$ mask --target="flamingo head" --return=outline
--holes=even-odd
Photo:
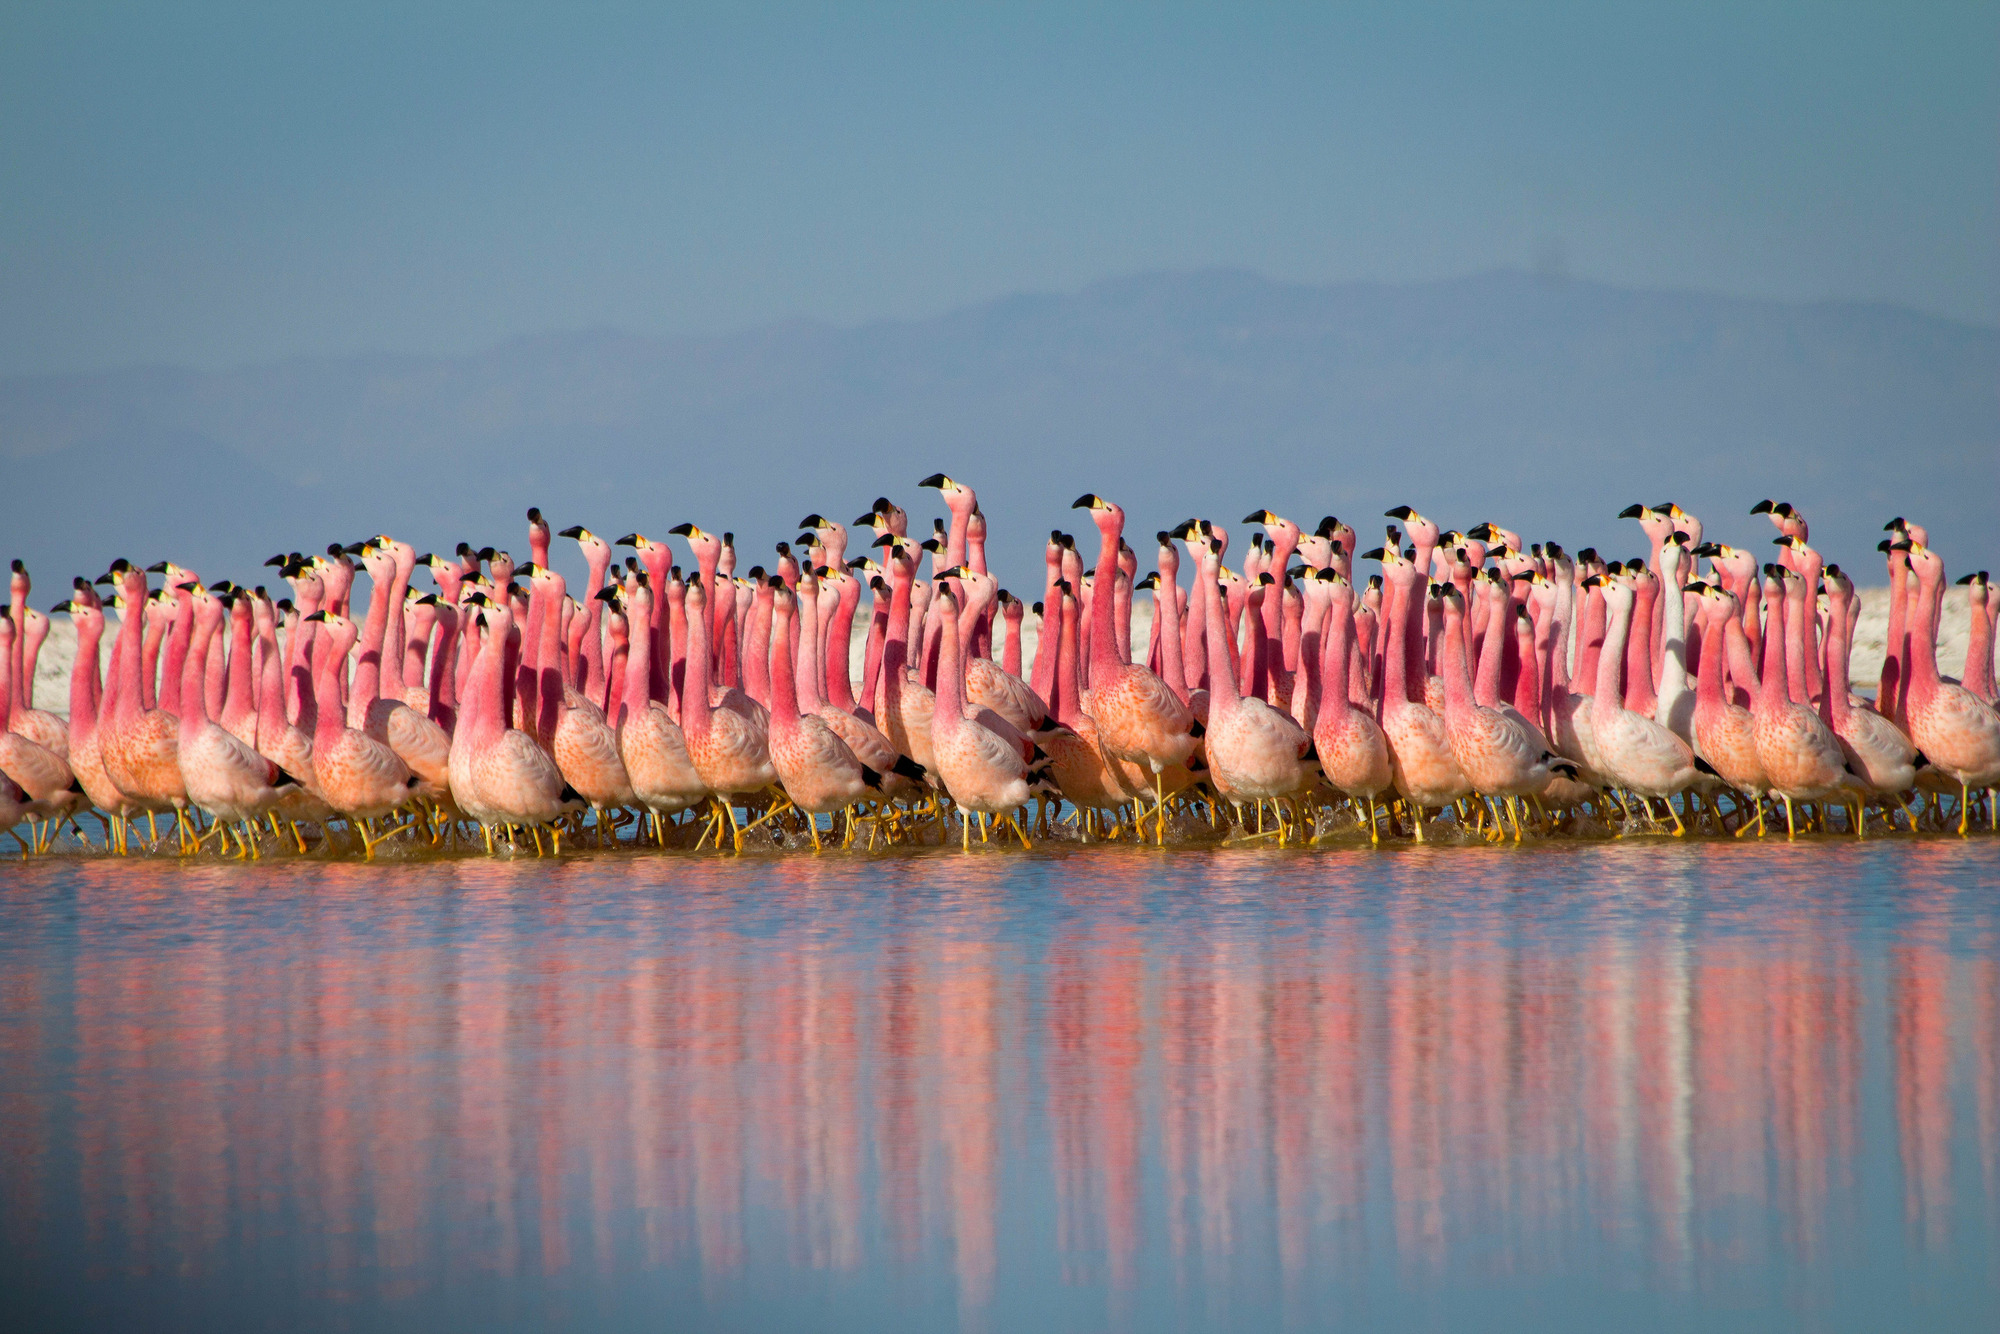
[[[1427,547],[1434,548],[1439,541],[1440,531],[1437,524],[1406,505],[1399,505],[1385,512],[1385,517],[1395,518],[1401,521],[1407,534],[1412,542],[1421,548]]]
[[[23,561],[17,558],[10,562],[10,595],[17,600],[25,599],[31,591],[30,576]]]
[[[918,484],[922,487],[938,489],[944,501],[954,516],[964,515],[969,517],[977,506],[976,495],[972,489],[939,472],[931,475]]]
[[[1121,507],[1093,493],[1085,493],[1072,503],[1072,509],[1088,509],[1101,534],[1114,537],[1122,531],[1125,515]]]

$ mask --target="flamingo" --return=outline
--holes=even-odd
[[[957,601],[950,587],[940,582],[935,600],[939,613],[940,664],[930,732],[936,770],[950,797],[967,815],[962,821],[962,849],[969,851],[970,813],[1005,819],[1026,848],[1030,843],[1015,814],[1029,799],[1028,762],[1014,745],[981,723],[965,716]]]
[[[821,850],[817,815],[850,813],[849,836],[852,841],[851,807],[871,790],[881,790],[881,773],[863,764],[816,712],[801,712],[792,654],[787,645],[798,596],[775,575],[769,580],[773,593],[774,633],[769,663],[771,708],[768,742],[770,763],[794,808],[806,813],[815,851]]]
[[[1664,800],[1679,836],[1687,831],[1670,797],[1687,789],[1697,778],[1697,760],[1689,744],[1653,719],[1620,706],[1622,665],[1633,619],[1636,596],[1631,574],[1591,576],[1602,587],[1608,620],[1595,691],[1591,700],[1592,734],[1607,775],[1646,802],[1655,797]]]
[[[1702,600],[1703,643],[1698,674],[1696,706],[1692,722],[1692,738],[1697,756],[1714,769],[1723,782],[1752,799],[1761,835],[1763,819],[1762,798],[1771,785],[1757,753],[1754,720],[1749,710],[1726,697],[1723,685],[1726,663],[1739,659],[1743,672],[1749,672],[1749,650],[1732,594],[1717,585],[1690,583]],[[1740,833],[1749,826],[1747,816],[1736,832]]]
[[[11,656],[11,711],[4,730],[23,736],[67,762],[69,749],[68,727],[61,718],[33,706],[38,647],[47,632],[47,617],[26,604],[33,587],[25,564],[17,559],[12,562],[9,611],[18,633]]]
[[[1854,705],[1848,687],[1849,634],[1847,613],[1853,602],[1853,584],[1838,565],[1829,565],[1824,573],[1831,609],[1830,634],[1826,647],[1826,689],[1821,702],[1821,716],[1840,744],[1848,771],[1858,775],[1878,796],[1893,797],[1903,803],[1903,795],[1915,785],[1918,753],[1914,744],[1894,724],[1871,709]],[[1903,804],[1914,831],[1915,815]]]
[[[1329,607],[1323,622],[1319,672],[1321,681],[1313,731],[1314,743],[1323,775],[1338,792],[1366,802],[1371,842],[1379,842],[1379,831],[1375,817],[1375,799],[1391,786],[1393,773],[1385,736],[1375,718],[1352,703],[1349,679],[1353,664],[1352,648],[1354,599],[1352,585],[1332,568],[1321,568],[1314,581],[1330,589]]]
[[[1385,602],[1382,614],[1388,633],[1385,648],[1379,722],[1388,750],[1395,787],[1410,805],[1415,837],[1422,842],[1424,808],[1450,806],[1472,789],[1451,751],[1439,716],[1427,705],[1410,697],[1411,681],[1421,668],[1422,648],[1410,631],[1423,615],[1414,605],[1421,574],[1414,560],[1384,546],[1364,554],[1362,559],[1381,561],[1384,570]]]
[[[315,662],[316,729],[313,741],[313,770],[317,794],[335,814],[347,820],[362,841],[364,855],[372,859],[375,847],[408,825],[377,834],[374,821],[406,806],[417,780],[388,744],[362,730],[347,726],[339,692],[348,654],[360,636],[357,626],[342,613],[321,609],[308,618],[321,626],[325,636]]]
[[[127,851],[127,821],[141,809],[113,784],[105,772],[100,751],[99,715],[104,698],[99,675],[99,652],[106,621],[93,586],[79,576],[71,599],[55,608],[56,612],[69,614],[76,631],[76,648],[71,667],[69,728],[70,734],[69,761],[73,773],[92,805],[103,814],[107,841],[120,852]]]
[[[663,702],[649,695],[653,636],[641,629],[631,635],[623,696],[616,713],[617,747],[637,801],[651,815],[655,837],[664,843],[664,820],[711,797],[689,754],[682,730]],[[626,614],[631,625],[643,628],[651,618],[653,595],[642,573],[624,596],[630,599]],[[599,590],[594,599],[613,603],[622,595],[616,587]]]
[[[710,826],[720,842],[720,826],[726,819],[735,851],[742,851],[745,830],[736,819],[732,797],[760,794],[777,782],[777,773],[771,762],[765,727],[737,710],[718,706],[709,693],[709,601],[700,576],[695,576],[687,585],[688,654],[681,723],[689,757],[718,809],[711,814]],[[728,597],[727,585],[716,596]]]
[[[157,843],[156,814],[170,810],[176,813],[177,844],[185,852],[188,837],[178,815],[189,803],[177,760],[178,718],[162,709],[145,704],[146,687],[142,675],[142,637],[152,637],[153,627],[141,628],[148,600],[146,571],[120,558],[101,580],[119,586],[126,608],[114,646],[115,692],[106,690],[114,701],[108,718],[99,716],[100,752],[105,772],[111,783],[148,816],[149,832]]]
[[[1906,703],[1912,741],[1940,774],[1957,783],[1960,789],[1959,833],[1962,837],[1968,830],[1970,789],[2000,784],[2000,713],[1960,685],[1943,680],[1938,673],[1935,656],[1935,622],[1937,599],[1941,597],[1944,575],[1942,560],[1920,540],[1906,539],[1902,545],[1918,582],[1910,640],[1909,680]],[[1992,819],[2000,824],[2000,809],[1994,810]]]
[[[192,595],[195,615],[193,649],[186,663],[178,744],[178,759],[190,801],[214,820],[213,830],[222,844],[234,831],[240,856],[258,856],[253,824],[271,810],[284,793],[299,786],[297,780],[205,714],[204,693],[199,682],[206,650],[230,609],[226,601],[197,586]]]
[[[1098,595],[1092,606],[1088,711],[1097,723],[1099,742],[1109,757],[1145,766],[1154,778],[1156,841],[1165,842],[1164,772],[1173,765],[1185,765],[1194,750],[1193,714],[1159,677],[1147,669],[1120,660],[1115,640],[1114,602],[1125,513],[1121,507],[1088,492],[1071,505],[1089,510],[1100,532],[1100,553],[1097,568]]]
[[[1464,640],[1465,602],[1459,590],[1448,586],[1436,590],[1444,615],[1444,635],[1441,654],[1445,692],[1444,732],[1451,754],[1473,790],[1489,798],[1498,798],[1513,824],[1515,841],[1521,840],[1519,799],[1542,792],[1553,772],[1550,755],[1522,718],[1512,711],[1476,703]],[[1487,660],[1494,664],[1490,674],[1496,676],[1500,655],[1498,637],[1509,605],[1505,598],[1491,598],[1492,623],[1487,632],[1492,638],[1482,656],[1482,676],[1488,676]],[[1565,770],[1573,775],[1575,769],[1564,762]]]
[[[511,595],[493,599],[475,591],[467,596],[478,610],[472,630],[484,628],[484,637],[468,681],[467,696],[451,742],[450,789],[458,806],[480,824],[491,847],[493,827],[527,826],[540,852],[540,829],[584,804],[580,795],[565,783],[553,759],[527,732],[511,725],[506,695],[509,641],[515,625]],[[560,832],[552,834],[559,850]]]
[[[1785,582],[1797,577],[1775,563],[1766,566],[1766,632],[1760,691],[1752,708],[1759,761],[1769,779],[1770,790],[1786,804],[1788,837],[1796,837],[1795,801],[1817,800],[1845,792],[1859,784],[1845,770],[1845,759],[1832,732],[1810,706],[1790,698],[1786,674],[1786,659],[1801,641],[1795,620],[1791,628],[1793,642],[1787,642]]]

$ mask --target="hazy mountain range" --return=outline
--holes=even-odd
[[[1993,510],[2000,493],[2000,331],[1873,304],[1782,303],[1495,274],[1424,284],[1299,286],[1228,270],[1119,278],[1070,294],[1008,297],[931,319],[839,328],[800,322],[715,338],[660,338],[598,331],[518,339],[471,356],[306,358],[215,373],[161,367],[0,380],[0,555],[22,555],[55,598],[71,573],[98,574],[113,556],[178,559],[206,576],[255,581],[265,555],[388,531],[443,550],[462,538],[525,552],[525,507],[614,536],[635,529],[657,537],[682,519],[733,531],[753,564],[812,509],[850,519],[886,491],[926,524],[942,508],[915,481],[940,469],[978,488],[1002,578],[1039,589],[1041,540],[1051,526],[1089,530],[1067,504],[1086,489],[1123,502],[1145,560],[1150,533],[1196,512],[1228,522],[1266,505],[1309,526],[1330,511],[1378,541],[1384,508],[1408,502],[1450,527],[1492,519],[1527,534],[1627,555],[1644,549],[1636,524],[1614,517],[1628,502],[1674,500],[1704,515],[1714,536],[1765,545],[1773,530],[1745,512],[1762,496],[1793,500],[1810,516],[1817,546],[1874,584],[1881,523],[1898,513],[1928,522],[1953,574],[2000,563]]]

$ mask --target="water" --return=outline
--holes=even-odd
[[[481,1329],[588,1323],[646,1329],[1224,1329],[1315,1327],[1988,1329],[2000,1283],[2000,840],[1738,845],[1651,840],[1546,848],[1280,852],[1089,850],[1026,855],[714,858],[612,854],[553,863],[183,865],[72,860],[0,865],[0,1278],[12,1327]]]

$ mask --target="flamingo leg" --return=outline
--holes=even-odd
[[[1026,831],[1015,815],[1011,814],[1006,817],[1008,823],[1020,839],[1024,850],[1033,850]]]

